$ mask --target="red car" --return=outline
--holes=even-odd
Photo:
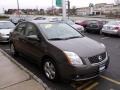
[[[87,32],[93,32],[100,33],[101,30],[104,24],[103,21],[93,20],[85,20],[83,21],[76,21],[76,24],[83,26]]]

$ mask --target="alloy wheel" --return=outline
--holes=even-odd
[[[54,64],[50,61],[46,61],[44,64],[44,68],[43,66],[44,70],[44,72],[47,78],[51,80],[54,80],[56,77],[56,72]]]

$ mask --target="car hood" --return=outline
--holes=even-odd
[[[106,48],[105,50],[105,47],[98,42],[91,39],[87,37],[82,37],[84,38],[78,38],[66,40],[51,41],[50,42],[50,43],[63,51],[68,51],[73,52],[77,54],[81,57],[89,57],[94,56],[98,54],[100,54],[104,52],[105,52]]]
[[[14,30],[12,29],[0,29],[0,33],[4,34],[8,34]]]

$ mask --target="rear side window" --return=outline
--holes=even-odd
[[[15,32],[17,32],[23,35],[24,35],[24,31],[26,27],[26,23],[23,23],[19,24],[15,30]]]
[[[37,28],[35,27],[36,26],[30,23],[28,23],[25,31],[25,36],[28,36],[37,35]]]

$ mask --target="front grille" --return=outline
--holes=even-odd
[[[102,61],[106,58],[106,53],[104,51],[104,53],[91,57],[88,58],[91,64],[96,63],[98,63]]]

